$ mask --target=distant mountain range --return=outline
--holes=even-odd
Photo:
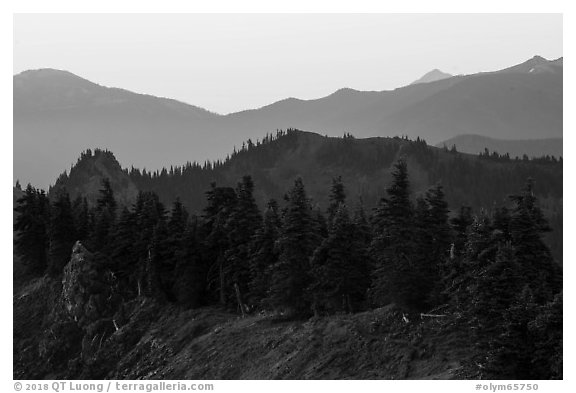
[[[68,72],[48,69],[24,72],[14,76],[14,176],[24,184],[28,182],[44,187],[53,182],[59,172],[73,163],[80,151],[90,147],[110,148],[123,159],[122,164],[154,169],[195,160],[222,158],[235,146],[250,138],[254,141],[275,130],[292,127],[334,136],[349,132],[358,137],[406,135],[415,138],[419,136],[433,144],[464,134],[519,140],[562,137],[562,59],[550,61],[537,56],[525,62],[500,71],[440,78],[437,71],[415,84],[389,91],[360,91],[344,88],[326,97],[314,100],[286,99],[261,108],[221,116],[200,108],[173,100],[134,93],[125,90],[100,86]]]
[[[522,158],[524,154],[531,158],[545,156],[553,156],[558,158],[563,156],[563,138],[554,138],[527,140],[505,140],[476,135],[461,135],[442,142],[435,146],[440,147],[445,146],[449,148],[456,146],[457,150],[465,153],[476,154],[483,152],[487,149],[491,152],[497,152],[501,154],[509,153],[512,158],[518,157]]]

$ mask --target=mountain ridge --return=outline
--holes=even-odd
[[[383,91],[364,92],[347,88],[341,89],[325,97],[312,100],[289,98],[263,107],[225,115],[218,115],[178,101],[137,94],[120,89],[103,87],[88,81],[70,89],[55,89],[32,83],[18,76],[14,76],[14,177],[44,187],[75,160],[75,154],[93,145],[115,151],[119,157],[125,157],[122,164],[153,169],[190,160],[200,161],[225,157],[231,146],[239,146],[247,139],[255,140],[274,130],[292,128],[305,129],[332,136],[340,136],[347,132],[359,137],[407,135],[414,139],[419,136],[434,144],[462,134],[479,134],[491,137],[502,136],[512,139],[525,139],[562,136],[562,76],[557,58],[549,73],[546,68],[537,73],[519,72],[491,73],[460,76]]]
[[[509,140],[485,137],[480,135],[461,135],[437,144],[436,147],[441,147],[445,146],[449,148],[455,145],[458,151],[471,154],[477,154],[483,152],[485,148],[492,152],[496,152],[500,154],[504,154],[508,153],[512,158],[517,157],[521,158],[525,154],[531,158],[535,158],[548,155],[558,158],[563,156],[562,146],[563,142],[563,138],[552,138],[528,140]]]
[[[368,211],[377,206],[391,178],[391,169],[396,160],[403,158],[408,164],[411,192],[414,197],[423,196],[429,188],[437,184],[442,184],[450,210],[456,211],[464,204],[478,211],[490,211],[497,206],[506,206],[509,202],[509,197],[523,187],[528,177],[535,181],[535,193],[543,202],[543,208],[554,229],[550,243],[555,257],[562,261],[562,161],[543,159],[532,160],[483,157],[430,146],[421,140],[413,141],[398,137],[390,138],[377,137],[362,139],[350,137],[328,137],[310,132],[291,130],[266,137],[264,143],[248,145],[230,155],[227,160],[201,164],[192,163],[151,172],[133,168],[122,168],[112,153],[100,149],[83,156],[67,175],[60,176],[48,196],[55,195],[59,189],[66,189],[73,200],[80,195],[94,202],[98,196],[98,185],[107,171],[114,191],[124,206],[131,206],[137,191],[151,191],[158,195],[160,201],[168,208],[177,197],[192,214],[201,214],[206,204],[206,193],[214,182],[218,186],[235,187],[244,175],[250,175],[255,185],[254,198],[262,210],[270,199],[281,201],[296,179],[301,177],[314,208],[325,209],[328,205],[332,179],[341,176],[351,209],[361,205]]]
[[[322,100],[345,92],[362,93],[381,93],[395,91],[413,85],[433,82],[454,77],[454,75],[444,72],[438,69],[434,69],[428,72],[421,77],[410,84],[393,89],[385,90],[359,90],[347,87],[340,88],[333,92],[325,96],[309,99],[303,99],[295,97],[288,97],[257,108],[250,108],[226,114],[220,114],[198,106],[176,99],[144,93],[138,93],[123,88],[107,86],[96,83],[89,80],[69,71],[65,70],[50,68],[41,68],[37,69],[29,69],[13,75],[14,81],[32,75],[45,74],[62,75],[86,82],[94,86],[122,91],[137,95],[173,101],[184,105],[203,110],[211,114],[218,116],[228,116],[250,111],[254,111],[287,101],[305,102]],[[563,67],[563,56],[553,60],[548,60],[536,54],[534,57],[520,64],[499,70],[482,72],[473,75],[492,73],[517,72],[526,72],[527,67],[532,68],[546,64],[553,65],[559,67]]]

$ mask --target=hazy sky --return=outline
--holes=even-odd
[[[193,14],[19,14],[14,17],[14,74],[28,69],[47,68],[65,69],[101,85],[119,87],[138,92],[173,98],[220,113],[228,113],[262,106],[287,97],[307,99],[325,96],[342,87],[349,87],[361,90],[386,90],[406,85],[434,68],[454,74],[466,74],[503,68],[524,61],[537,54],[550,59],[562,56],[562,16],[558,14],[443,14],[439,15],[365,14],[215,14],[211,15]]]

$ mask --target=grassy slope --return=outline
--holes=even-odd
[[[451,319],[421,320],[415,315],[408,324],[402,320],[402,313],[392,306],[351,315],[338,315],[299,321],[284,321],[275,316],[260,314],[241,319],[236,314],[213,307],[194,310],[186,310],[170,305],[162,306],[149,300],[135,300],[128,307],[128,322],[105,340],[100,349],[83,367],[67,361],[79,355],[80,345],[70,346],[57,362],[44,359],[38,353],[55,325],[51,325],[58,302],[59,284],[47,278],[34,279],[18,290],[14,298],[14,377],[20,379],[32,378],[133,379],[445,379],[463,377],[463,366],[469,359],[471,352],[466,333]],[[61,339],[68,343],[68,337],[64,335]]]
[[[462,347],[462,336],[447,330],[441,333],[433,324],[405,324],[400,313],[392,307],[351,315],[340,315],[300,321],[279,321],[270,316],[261,315],[240,319],[234,315],[213,309],[205,309],[176,313],[155,323],[133,351],[124,359],[128,360],[142,354],[141,347],[151,349],[136,364],[126,370],[119,370],[113,377],[122,378],[214,379],[391,379],[456,378],[466,354]],[[152,348],[162,348],[158,352]]]

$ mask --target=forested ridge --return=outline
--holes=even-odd
[[[509,196],[521,189],[528,178],[532,178],[536,184],[535,191],[541,206],[553,230],[546,235],[546,241],[558,261],[562,262],[562,158],[546,157],[532,159],[516,158],[487,151],[479,155],[462,154],[454,147],[441,149],[429,146],[420,137],[413,141],[401,137],[358,139],[347,133],[343,138],[325,137],[317,134],[290,129],[266,135],[262,140],[248,141],[233,151],[226,159],[213,162],[189,162],[182,166],[174,166],[155,171],[134,168],[122,169],[112,152],[99,150],[84,152],[70,171],[63,173],[48,194],[55,195],[58,189],[65,188],[72,198],[86,197],[89,204],[95,205],[101,178],[109,178],[119,204],[129,207],[135,202],[138,190],[154,192],[165,206],[169,206],[177,197],[191,214],[200,215],[208,203],[205,193],[212,183],[233,188],[244,175],[249,174],[256,185],[254,197],[260,209],[264,210],[270,198],[280,202],[298,177],[304,179],[313,208],[326,209],[329,205],[331,178],[341,177],[347,188],[348,204],[352,209],[361,204],[368,213],[372,212],[386,191],[386,184],[391,181],[391,165],[401,157],[408,163],[411,179],[413,203],[418,196],[424,196],[429,187],[441,183],[453,216],[460,206],[470,206],[477,212],[482,209],[491,215],[498,206],[510,206]]]
[[[475,158],[449,150],[431,149],[421,140],[390,139],[386,155],[375,145],[373,158],[354,154],[355,138],[331,139],[324,152],[349,166],[360,165],[368,173],[387,159],[392,169],[374,208],[367,208],[366,197],[351,199],[343,176],[331,176],[325,203],[314,203],[302,177],[297,176],[280,200],[269,199],[262,208],[257,199],[259,184],[248,172],[239,178],[234,188],[211,182],[198,211],[188,208],[195,200],[176,197],[168,207],[152,188],[165,190],[189,179],[197,179],[189,171],[218,178],[220,169],[232,165],[245,170],[241,158],[262,147],[258,166],[265,168],[278,159],[279,151],[264,153],[263,144],[295,144],[293,131],[254,144],[250,142],[224,162],[193,164],[151,174],[134,170],[121,172],[140,186],[132,205],[122,195],[119,202],[110,178],[102,179],[97,195],[90,200],[84,194],[71,198],[62,180],[79,178],[72,168],[47,195],[29,184],[16,204],[15,252],[32,277],[44,276],[56,283],[61,282],[65,316],[50,317],[49,335],[40,343],[42,358],[69,377],[104,377],[112,365],[96,367],[85,358],[88,346],[94,359],[105,356],[101,344],[117,339],[114,332],[138,329],[126,314],[142,299],[148,299],[161,308],[200,309],[216,306],[242,317],[267,314],[285,322],[369,312],[392,306],[413,333],[426,329],[426,320],[441,321],[435,328],[465,333],[472,357],[460,366],[459,378],[562,379],[562,271],[543,238],[551,231],[537,195],[556,196],[555,178],[545,179],[547,172],[562,164],[555,159],[515,160],[494,153]],[[478,162],[490,161],[494,183],[524,171],[536,177],[527,177],[506,202],[487,209],[473,207],[479,202],[454,206],[448,190],[458,190],[450,174],[469,171],[470,184],[486,171]],[[443,181],[415,194],[409,164],[430,167],[429,176]],[[80,277],[84,268],[97,284],[83,284],[82,295],[94,293],[83,307],[74,306],[75,277]],[[113,156],[109,151],[84,152],[77,168],[96,155]],[[477,198],[491,198],[502,185],[495,184]],[[55,343],[70,339],[65,349]],[[540,182],[550,185],[544,193]],[[82,269],[81,260],[92,261]],[[94,340],[101,342],[94,350]]]

